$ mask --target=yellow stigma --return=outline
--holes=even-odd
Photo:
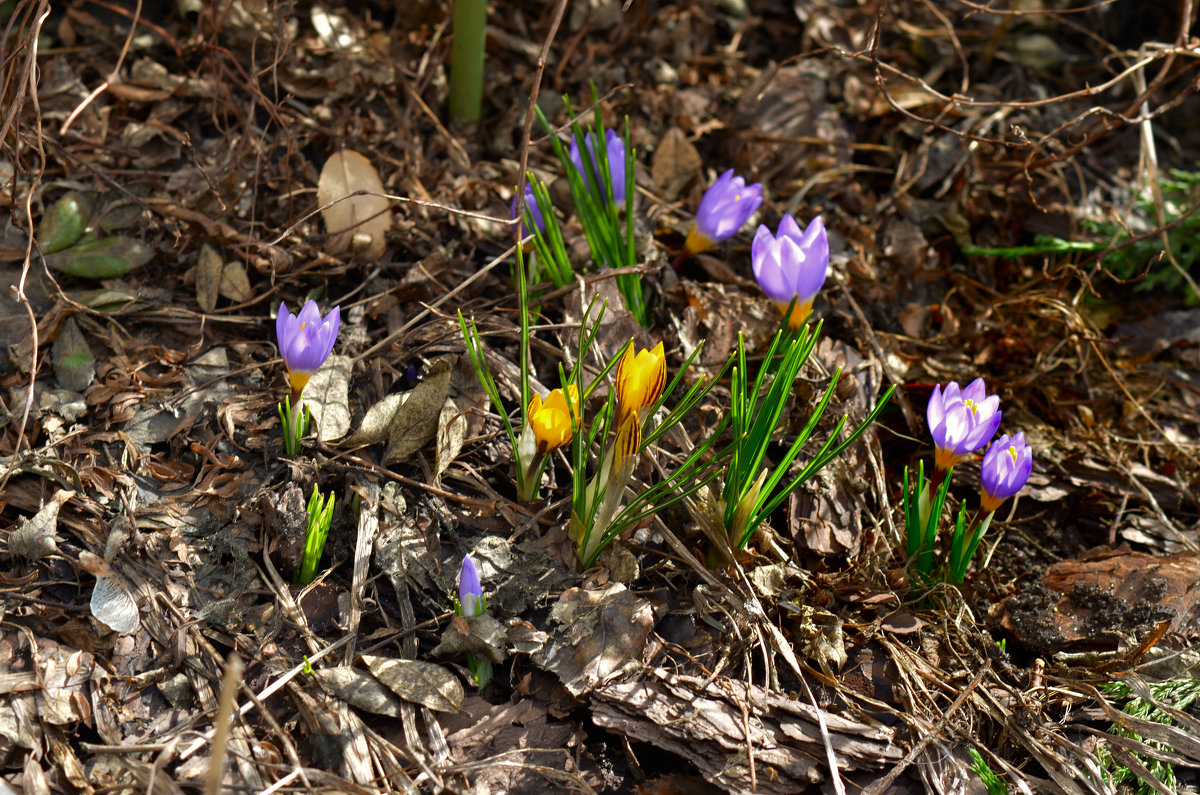
[[[638,412],[656,402],[664,389],[666,380],[666,368],[664,348],[661,341],[651,350],[644,349],[635,355],[632,344],[626,348],[616,374],[619,425],[629,414]]]
[[[971,410],[973,415],[977,414],[978,406],[973,400],[967,399],[963,399],[963,405],[967,406]]]
[[[1010,446],[1006,451],[1012,458],[1015,465],[1017,463],[1018,455],[1017,451],[1015,446]]]

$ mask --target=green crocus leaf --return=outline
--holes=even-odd
[[[69,191],[60,198],[43,217],[38,227],[37,236],[38,243],[44,254],[50,254],[64,250],[74,244],[82,237],[93,211],[91,200],[84,194],[78,191]]]
[[[129,238],[117,236],[87,241],[46,258],[47,263],[54,269],[77,277],[101,279],[122,276],[153,258],[154,250],[145,243]]]

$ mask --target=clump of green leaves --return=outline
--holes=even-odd
[[[1189,274],[1200,260],[1200,212],[1192,212],[1200,195],[1200,171],[1191,172],[1174,169],[1159,180],[1163,203],[1163,223],[1168,226],[1179,223],[1167,232],[1168,245],[1180,267]],[[1149,263],[1162,253],[1162,238],[1157,236],[1122,245],[1132,237],[1126,228],[1113,222],[1086,222],[1082,223],[1085,230],[1104,237],[1119,248],[1104,259],[1103,266],[1118,279],[1133,279],[1138,277]],[[1187,287],[1184,275],[1167,261],[1155,265],[1133,287],[1138,292],[1157,290],[1175,292]],[[1137,202],[1138,211],[1145,214],[1156,226],[1157,211],[1153,197],[1144,194]],[[1193,304],[1200,302],[1200,298],[1187,289],[1188,301]]]
[[[1200,679],[1186,678],[1147,684],[1151,700],[1135,695],[1132,687],[1124,682],[1113,682],[1101,687],[1104,694],[1117,699],[1131,698],[1122,710],[1127,715],[1156,723],[1173,726],[1177,724],[1165,707],[1179,711],[1186,710],[1200,698]],[[1153,795],[1161,790],[1113,757],[1103,744],[1097,752],[1098,760],[1111,772],[1115,783],[1136,785],[1138,795]],[[1173,792],[1177,791],[1178,783],[1173,766],[1169,763],[1140,754],[1131,752],[1160,784]],[[1163,743],[1143,739],[1140,735],[1114,722],[1108,733],[1146,743],[1149,747],[1168,752],[1174,750]]]
[[[971,748],[969,752],[973,762],[971,768],[980,778],[986,788],[989,795],[1008,795],[1009,791],[1007,786],[991,768],[976,748]]]
[[[790,477],[791,467],[816,429],[836,389],[841,373],[840,367],[804,427],[773,467],[768,459],[768,453],[783,419],[785,406],[802,367],[807,361],[819,338],[822,323],[790,331],[786,319],[775,336],[753,381],[749,379],[744,342],[739,334],[731,387],[731,427],[733,443],[722,492],[721,505],[725,530],[733,547],[743,550],[759,525],[784,503],[788,496],[832,461],[864,433],[887,404],[895,387],[890,387],[863,422],[844,439],[838,440],[848,418],[841,417],[827,439],[799,473]],[[791,307],[783,316],[790,316]]]
[[[1127,225],[1109,221],[1082,221],[1083,232],[1100,239],[1071,241],[1052,236],[1037,235],[1032,245],[1005,247],[965,247],[964,254],[981,256],[997,256],[1012,259],[1028,256],[1076,252],[1094,252],[1115,247],[1102,261],[1103,269],[1119,280],[1136,280],[1133,286],[1134,292],[1161,291],[1174,294],[1184,289],[1189,304],[1200,304],[1200,298],[1189,289],[1185,275],[1165,259],[1146,270],[1148,264],[1160,259],[1163,252],[1162,238],[1158,235],[1130,242],[1135,235]],[[1172,169],[1167,176],[1160,177],[1159,185],[1163,203],[1162,225],[1169,227],[1167,240],[1171,253],[1183,271],[1191,275],[1200,261],[1200,212],[1194,211],[1200,196],[1200,171]],[[1137,215],[1152,229],[1160,225],[1155,198],[1145,190],[1135,205]]]
[[[570,383],[582,397],[579,417],[573,417],[571,462],[573,494],[569,536],[575,541],[580,572],[592,567],[607,546],[626,530],[688,497],[714,480],[720,469],[709,457],[716,433],[688,453],[672,471],[640,491],[632,475],[640,454],[663,459],[652,445],[696,408],[718,379],[710,377],[698,379],[688,387],[675,407],[660,417],[665,402],[685,381],[685,375],[702,349],[697,347],[668,382],[666,378],[666,364],[661,343],[653,349],[634,354],[632,340],[601,367],[597,376],[585,384],[583,369],[577,366],[563,383]],[[577,362],[592,354],[601,318],[589,324],[590,305],[579,331]],[[615,378],[607,397],[594,414],[587,413],[589,399],[615,368]]]
[[[611,141],[598,106],[591,125],[585,125],[576,119],[571,123],[571,134],[580,159],[579,165],[574,162],[567,145],[556,135],[540,109],[535,109],[565,172],[575,208],[592,256],[592,270],[605,268],[620,269],[638,265],[633,220],[635,189],[636,152],[632,145],[628,120],[618,141]],[[650,326],[650,316],[640,273],[627,273],[616,277],[615,281],[627,308],[644,328]],[[541,207],[549,229],[554,219]],[[623,163],[610,163],[610,156],[625,158]],[[564,98],[568,114],[574,115],[568,98]],[[613,178],[623,181],[624,185],[614,185]],[[544,257],[549,252],[543,252],[539,241],[539,254]],[[598,101],[593,87],[593,98]]]
[[[285,401],[277,405],[277,411],[281,421],[286,454],[293,456],[300,454],[302,438],[306,435],[310,422],[310,413],[308,405],[298,398],[297,403],[293,406],[290,396],[285,396]]]
[[[317,567],[322,556],[330,528],[334,506],[334,493],[322,497],[315,484],[307,508],[307,520],[304,552],[301,567],[294,575],[294,581],[300,584],[309,584],[315,577]]]

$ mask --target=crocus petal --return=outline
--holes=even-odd
[[[756,279],[767,297],[777,302],[789,302],[793,296],[781,266],[779,248],[776,240],[765,225],[760,225],[752,243],[752,265]]]
[[[1002,413],[998,410],[988,416],[981,419],[977,415],[973,418],[974,426],[962,443],[962,452],[972,452],[981,448],[992,438],[998,428],[1001,421]]]
[[[970,410],[960,403],[950,404],[946,409],[945,422],[941,429],[941,443],[937,445],[956,454],[963,454],[962,443],[972,430]]]
[[[540,231],[545,233],[545,220],[541,212],[532,184],[526,183],[524,193],[524,217],[518,217],[520,195],[514,194],[510,210],[510,218],[521,221],[517,225],[517,238],[524,238],[528,233],[525,225],[525,216],[532,219],[534,226]]]
[[[761,185],[746,186],[744,179],[733,176],[733,169],[723,173],[705,193],[698,209],[696,219],[697,234],[713,242],[720,242],[736,234],[761,204]]]
[[[636,413],[654,404],[660,396],[665,385],[666,377],[666,366],[664,348],[661,341],[651,350],[643,349],[634,356],[632,344],[627,347],[618,366],[615,381],[617,391],[619,423],[628,415]]]
[[[944,421],[945,414],[943,397],[941,385],[939,384],[935,386],[927,405],[927,424],[931,429],[936,426],[940,426]]]
[[[778,229],[777,236],[783,236],[791,238],[799,242],[802,236],[800,228],[794,217],[790,214],[785,214],[781,220]]]
[[[1025,444],[1023,432],[1011,438],[1005,434],[990,446],[984,456],[981,468],[981,507],[984,512],[993,512],[1007,499],[1017,494],[1026,484],[1032,468],[1032,449]]]
[[[962,400],[970,400],[978,404],[983,402],[986,396],[986,387],[983,378],[977,378],[962,390]]]
[[[788,320],[790,328],[798,327],[799,319],[808,315],[813,301],[825,282],[828,265],[828,244],[822,223],[810,223],[809,232],[803,233],[792,215],[785,215],[780,222],[777,234],[772,236],[765,226],[760,226],[752,245],[752,265],[761,288],[768,297],[785,307],[795,298],[798,308]]]
[[[318,325],[321,321],[320,311],[315,301],[309,300],[301,309],[297,316],[302,328],[312,325]]]
[[[288,320],[291,316],[287,309],[285,302],[281,302],[278,308],[277,313],[276,327],[277,335],[277,344],[281,342],[285,337],[288,324]]]
[[[809,256],[802,254],[803,260],[797,267],[795,272],[796,276],[794,285],[796,293],[802,301],[811,301],[820,291],[827,277],[827,269],[828,259],[821,260],[811,257],[811,251]]]
[[[829,260],[829,249],[828,236],[821,216],[816,216],[809,224],[800,239],[800,245],[806,252],[806,257],[813,267],[820,267],[823,273],[827,268]]]

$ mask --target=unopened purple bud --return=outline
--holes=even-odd
[[[981,480],[982,484],[981,507],[984,513],[994,512],[1005,500],[1014,496],[1025,486],[1031,473],[1032,465],[1032,448],[1026,445],[1023,431],[1013,436],[1003,435],[990,446],[984,456],[981,468]]]
[[[965,388],[960,388],[957,382],[949,382],[943,391],[941,385],[936,385],[927,406],[927,419],[936,450],[935,466],[938,471],[946,471],[967,455],[983,447],[994,435],[1000,423],[1002,413],[999,409],[999,397],[995,395],[988,396],[983,378],[978,378]]]
[[[285,304],[281,303],[277,315],[277,337],[279,350],[289,374],[289,380],[294,391],[300,392],[332,352],[340,325],[340,307],[334,307],[323,320],[315,301],[309,300],[296,316],[288,312]]]
[[[786,214],[781,221],[776,235],[772,235],[766,225],[760,225],[752,244],[752,266],[760,287],[766,295],[784,309],[795,299],[795,306],[788,320],[789,328],[797,329],[811,311],[812,305],[826,278],[829,261],[829,245],[826,231],[820,216],[815,217],[802,232],[793,216]]]
[[[477,616],[483,613],[484,605],[480,580],[476,567],[471,557],[467,555],[463,560],[459,580],[459,602],[462,616]]]
[[[625,204],[626,185],[625,162],[625,149],[623,139],[610,128],[606,133],[606,153],[611,180],[614,200],[617,205]],[[602,193],[602,182],[599,178],[599,172],[592,168],[586,168],[576,138],[572,136],[570,147],[570,156],[577,170],[583,177],[588,190],[593,193]],[[595,149],[596,134],[590,131],[586,136],[586,143],[595,169],[601,168]]]
[[[746,185],[743,178],[733,176],[733,169],[723,173],[705,193],[698,209],[694,226],[689,234],[685,246],[691,254],[699,253],[735,235],[745,224],[762,203],[762,184]]]
[[[545,221],[531,184],[526,183],[524,193],[524,207],[528,217],[531,217],[538,230],[543,233],[545,232]],[[514,195],[509,216],[516,221],[519,217],[519,205],[518,196]],[[527,234],[523,217],[517,227],[517,239],[523,239]]]

